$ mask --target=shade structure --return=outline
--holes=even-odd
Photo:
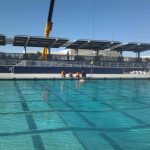
[[[114,46],[120,44],[121,42],[104,41],[94,40],[78,40],[74,42],[67,46],[66,48],[73,49],[84,49],[89,50],[87,49],[92,50],[102,50],[109,49]]]
[[[6,43],[6,39],[5,35],[1,34],[0,35],[0,45],[5,45]]]
[[[63,45],[69,40],[65,38],[47,38],[43,37],[27,36],[15,36],[14,39],[13,45],[15,46],[19,46],[34,47],[43,47],[52,48],[56,48],[63,47]]]

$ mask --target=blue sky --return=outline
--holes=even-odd
[[[150,0],[56,0],[53,17],[53,27],[52,31],[50,35],[53,37],[62,37],[67,38],[73,41],[79,39],[112,40],[120,41],[124,43],[129,42],[139,42],[150,43],[150,10],[149,8],[150,4]],[[0,33],[5,35],[8,37],[12,37],[15,35],[23,35],[44,36],[44,31],[45,25],[48,14],[50,0],[0,0]],[[20,47],[4,46],[6,47],[1,46],[0,51],[13,52],[22,52],[24,48]],[[37,50],[41,50],[38,48],[27,48],[27,50]],[[150,51],[142,53],[142,55],[150,55]],[[126,53],[127,56],[134,55],[133,53]],[[93,20],[93,14],[94,16],[94,23]],[[92,29],[94,25],[94,30]]]

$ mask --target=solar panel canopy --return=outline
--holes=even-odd
[[[72,43],[68,46],[65,48],[74,49],[82,49],[97,50],[102,50],[110,48],[113,46],[120,44],[120,42],[103,41],[91,40],[78,40]]]
[[[15,36],[14,39],[13,46],[25,46],[27,42],[28,38],[29,37],[23,36]]]
[[[27,44],[28,47],[50,47],[53,43],[54,41],[55,43],[56,39],[45,38],[35,37],[29,37]]]
[[[52,48],[55,48],[64,47],[64,44],[69,41],[68,39],[64,38],[60,38],[56,40],[56,41],[52,46]]]
[[[88,40],[78,40],[72,43],[68,46],[65,48],[72,49],[79,49],[84,45],[88,43]]]
[[[83,49],[87,49],[98,50],[102,50],[109,49],[113,46],[119,43],[117,41],[117,43],[109,41],[97,41],[91,40],[93,41],[90,41],[85,45],[81,48]]]
[[[126,51],[141,52],[145,51],[150,50],[150,43],[138,43],[132,42],[125,44],[120,43],[122,42],[116,41],[110,41],[92,40],[88,40],[80,39],[74,42],[72,42],[65,38],[55,38],[49,37],[51,38],[39,37],[35,36],[19,35],[20,36],[15,36],[13,42],[13,46],[17,46],[32,47],[42,47],[53,48],[57,48],[64,47],[68,49],[72,49],[79,50],[77,49],[102,50],[109,49],[115,51],[121,52],[122,51]],[[0,45],[5,45],[6,43],[6,39],[5,35],[1,34],[0,35]]]
[[[145,51],[150,50],[150,44],[148,43],[135,43],[131,42],[133,43],[128,43],[117,47],[110,50],[119,51],[117,52],[126,51],[141,52]]]
[[[0,35],[0,45],[5,45],[6,43],[6,39],[5,35],[1,34]]]
[[[14,39],[13,45],[16,46],[20,46],[35,47],[41,47],[54,48],[58,48],[63,46],[63,44],[65,44],[68,40],[69,39],[61,38],[48,38],[42,37],[26,36],[15,36]]]

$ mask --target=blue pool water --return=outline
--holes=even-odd
[[[28,80],[29,81],[21,80],[12,81],[0,81],[0,150],[149,150],[150,148],[150,80],[97,80],[81,82],[73,80]]]

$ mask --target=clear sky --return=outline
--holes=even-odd
[[[120,41],[124,43],[129,42],[139,42],[150,43],[150,0],[56,0],[53,17],[53,28],[51,34],[52,37],[62,37],[70,39],[72,41],[79,39],[112,40]],[[50,0],[0,0],[0,33],[6,35],[6,37],[13,37],[16,35],[20,35],[43,36],[44,32],[45,24],[47,19]],[[6,47],[1,46],[0,51],[13,52],[22,52],[24,48],[20,47],[4,46]],[[141,55],[150,55],[150,51],[144,53]],[[133,55],[132,53],[127,53],[128,56]],[[31,50],[34,48],[27,48],[27,50]],[[39,48],[35,48],[36,50],[40,50]]]

